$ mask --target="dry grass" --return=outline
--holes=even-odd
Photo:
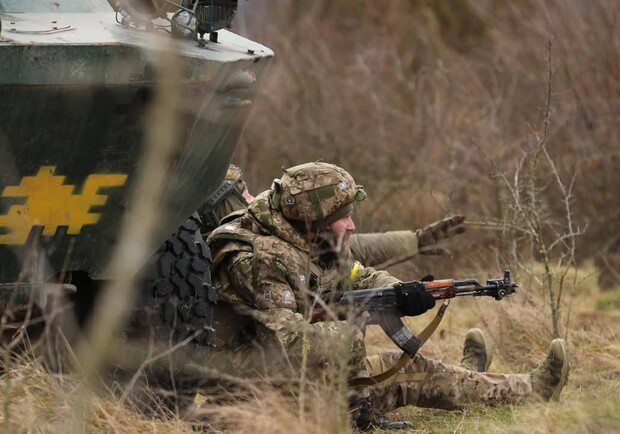
[[[3,432],[21,432],[46,433],[57,432],[73,418],[75,394],[80,390],[80,383],[76,377],[51,375],[37,361],[23,359],[11,366],[2,377],[2,401],[3,405],[2,422]],[[83,416],[84,424],[81,428],[82,432],[116,433],[193,432],[187,423],[171,418],[158,420],[142,416],[127,406],[120,405],[110,393],[105,391],[89,394],[90,401]]]
[[[554,77],[548,145],[562,175],[578,174],[575,194],[577,222],[590,221],[590,230],[578,244],[579,268],[561,305],[563,322],[561,333],[568,341],[572,365],[571,378],[559,402],[493,408],[476,406],[457,412],[404,408],[395,413],[416,421],[416,432],[535,432],[620,432],[620,291],[601,292],[596,283],[596,273],[588,261],[601,250],[613,251],[619,244],[618,147],[620,99],[620,30],[616,24],[620,10],[617,2],[568,0],[501,2],[478,0],[455,2],[447,9],[440,0],[379,2],[283,0],[279,2],[253,2],[247,9],[268,19],[250,21],[246,33],[276,50],[277,58],[245,132],[236,158],[257,190],[267,187],[282,166],[320,158],[347,167],[369,190],[372,203],[360,209],[359,227],[367,231],[418,227],[451,212],[465,213],[471,220],[505,215],[502,193],[483,154],[491,156],[511,173],[515,161],[535,138],[532,133],[542,121],[547,83],[547,42],[551,39]],[[202,408],[197,416],[208,416],[208,424],[188,422],[163,412],[156,418],[146,417],[117,398],[104,387],[90,389],[81,419],[83,432],[193,432],[197,429],[241,433],[333,433],[349,431],[346,413],[333,389],[308,390],[302,409],[294,399],[273,389],[256,390],[246,401]],[[428,356],[458,364],[463,338],[469,327],[480,327],[491,337],[495,347],[493,370],[500,372],[527,372],[543,359],[551,333],[548,301],[536,281],[515,275],[523,288],[514,298],[496,304],[493,300],[455,299],[441,327],[422,351]],[[48,374],[35,359],[24,358],[7,366],[0,380],[3,409],[1,423],[5,432],[57,432],[75,420],[75,395],[84,387],[79,378]],[[432,271],[445,277],[459,268],[458,277],[467,277],[463,270],[473,268],[478,277],[492,277],[503,265],[501,236],[472,229],[456,243],[457,258],[419,258],[392,271],[408,279]],[[372,352],[392,347],[380,330],[370,329],[367,340]],[[550,216],[563,215],[557,192],[550,188],[543,192]],[[427,318],[410,320],[413,329],[421,330]]]
[[[620,96],[620,30],[613,24],[620,14],[618,2],[569,0],[507,2],[468,0],[446,3],[432,0],[375,2],[283,0],[279,2],[258,2],[248,9],[243,32],[275,49],[276,58],[245,130],[235,159],[245,170],[251,186],[259,191],[268,187],[281,167],[319,158],[345,166],[368,191],[370,201],[359,208],[358,228],[365,231],[417,228],[451,212],[463,213],[471,220],[503,217],[507,211],[502,191],[484,154],[491,156],[512,176],[517,161],[536,140],[534,131],[540,131],[545,115],[548,68],[547,43],[551,43],[553,82],[547,147],[564,181],[577,174],[574,192],[575,224],[581,228],[589,221],[588,232],[577,240],[577,260],[583,260],[607,250],[612,252],[620,249],[620,211],[618,171],[620,160],[618,151]],[[480,247],[501,249],[500,236],[474,228],[456,244],[469,254],[457,254],[455,261],[433,258],[421,261],[421,269],[455,270],[490,258]],[[549,172],[539,173],[550,218],[558,219],[565,214]]]
[[[408,408],[399,410],[398,414],[418,422],[419,432],[495,432],[508,433],[517,432],[552,433],[613,432],[620,430],[620,312],[594,310],[597,300],[607,295],[598,290],[591,268],[580,269],[577,281],[581,283],[571,300],[572,313],[566,326],[571,362],[570,379],[559,403],[529,404],[522,406],[505,406],[494,408],[474,406],[463,412],[450,412]],[[551,333],[544,320],[550,316],[543,303],[526,303],[522,293],[500,303],[491,300],[454,299],[440,328],[422,350],[427,356],[458,364],[465,332],[471,327],[481,327],[492,340],[494,349],[494,359],[491,369],[496,372],[527,372],[536,366],[544,357]],[[385,339],[379,329],[369,332],[369,340],[375,352],[385,347]],[[414,329],[420,330],[428,319],[418,318],[409,321]]]
[[[596,310],[597,300],[608,293],[602,293],[596,285],[592,267],[578,269],[578,286],[568,302],[572,310],[566,326],[571,362],[570,379],[558,403],[541,403],[493,408],[475,405],[463,411],[443,411],[407,407],[396,411],[388,417],[405,417],[417,423],[415,432],[424,433],[456,432],[461,433],[485,432],[514,433],[614,432],[620,429],[620,312]],[[231,405],[206,404],[194,413],[194,424],[162,411],[156,418],[144,416],[127,404],[121,405],[113,393],[102,387],[96,393],[92,392],[84,416],[83,432],[108,432],[131,433],[154,432],[193,432],[197,429],[213,432],[248,433],[264,432],[283,433],[339,433],[349,431],[346,411],[332,388],[309,389],[305,398],[306,406],[300,413],[295,397],[268,387],[253,388],[250,397]],[[422,350],[425,355],[455,364],[459,363],[463,337],[468,328],[476,326],[483,329],[493,342],[495,358],[491,369],[497,372],[528,372],[543,359],[550,336],[550,325],[544,325],[549,314],[542,295],[533,293],[526,297],[527,288],[522,287],[520,293],[504,301],[465,298],[453,300],[441,326]],[[6,432],[56,432],[72,415],[73,394],[78,390],[79,380],[71,376],[50,375],[34,360],[24,358],[11,366],[1,378],[0,397],[5,408],[0,422]],[[394,347],[377,327],[368,329],[367,342],[370,353]],[[421,330],[431,315],[407,320],[414,330]]]
[[[305,399],[307,404],[304,410],[300,413],[296,400],[288,394],[268,386],[262,386],[260,390],[255,390],[247,400],[240,401],[234,405],[224,405],[220,406],[204,405],[194,413],[197,418],[208,417],[208,430],[246,434],[267,432],[277,434],[287,434],[294,432],[314,434],[322,433],[331,434],[342,433],[350,431],[348,414],[342,400],[336,396],[333,389],[325,388],[318,388],[310,389]]]

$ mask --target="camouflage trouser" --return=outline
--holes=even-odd
[[[414,359],[410,360],[404,368],[404,373],[425,373],[418,376],[423,377],[414,381],[406,381],[406,375],[397,375],[379,385],[371,388],[371,404],[376,411],[385,412],[407,405],[445,409],[458,409],[472,403],[483,403],[488,405],[513,404],[523,401],[532,396],[532,386],[529,374],[506,374],[473,372],[457,366],[448,365],[436,360],[417,355]],[[372,376],[385,371],[397,361],[402,353],[397,350],[366,357]]]
[[[360,330],[348,321],[328,321],[311,324],[304,323],[302,316],[283,309],[261,318],[262,322],[256,325],[256,338],[242,345],[228,346],[223,345],[210,352],[204,368],[212,372],[213,377],[259,378],[277,383],[282,382],[296,382],[301,376],[301,368],[305,371],[304,375],[311,381],[339,381],[345,384],[348,377],[368,377],[364,337]],[[301,320],[297,323],[293,322],[297,316]]]

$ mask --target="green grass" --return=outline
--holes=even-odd
[[[606,292],[600,295],[596,301],[596,309],[598,310],[607,311],[620,310],[620,290],[616,290],[614,291]]]

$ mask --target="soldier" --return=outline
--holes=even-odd
[[[281,180],[275,180],[272,189],[258,195],[241,216],[217,228],[208,239],[213,255],[213,276],[219,299],[217,326],[220,361],[216,350],[209,365],[228,379],[230,375],[263,378],[279,382],[299,378],[300,368],[310,379],[319,380],[338,371],[349,377],[365,377],[385,371],[401,353],[392,351],[366,358],[363,336],[353,320],[337,320],[315,323],[309,321],[310,314],[315,306],[329,307],[344,290],[390,286],[400,281],[388,273],[364,266],[354,259],[349,248],[350,235],[356,229],[352,217],[353,204],[367,196],[346,171],[331,164],[319,162],[301,165],[286,170]],[[396,381],[389,379],[378,386],[352,391],[349,401],[354,425],[361,429],[407,427],[411,424],[383,422],[376,414],[405,405],[413,405],[449,409],[460,408],[470,403],[479,402],[494,405],[504,403],[514,404],[538,397],[545,399],[557,398],[568,377],[567,347],[562,339],[552,340],[546,360],[529,374],[501,374],[477,372],[488,367],[489,358],[478,330],[468,333],[462,363],[469,368],[453,366],[419,355],[409,361]],[[406,316],[419,315],[434,307],[435,299],[421,289],[414,296],[405,298],[399,309]]]
[[[466,217],[459,215],[444,218],[415,231],[408,230],[390,231],[383,233],[351,234],[350,245],[354,257],[366,266],[372,266],[381,268],[411,258],[425,249],[435,245],[442,240],[463,233],[466,228],[462,225]],[[206,236],[216,227],[223,218],[234,212],[244,211],[255,198],[250,194],[242,171],[238,166],[230,164],[224,180],[219,187],[203,205],[198,211],[203,219],[203,232]],[[442,249],[434,247],[431,252],[435,254],[446,252]]]
[[[254,196],[250,194],[241,169],[237,166],[230,164],[224,179],[220,185],[212,195],[206,200],[198,210],[198,212],[203,222],[202,232],[207,235],[217,226],[222,218],[234,212],[246,209],[249,204],[254,200]]]

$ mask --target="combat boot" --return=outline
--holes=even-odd
[[[367,431],[373,429],[390,430],[413,429],[413,423],[406,421],[389,421],[380,417],[371,407],[370,400],[367,398],[362,398],[351,403],[351,419],[354,427],[362,431]]]
[[[481,330],[477,328],[473,328],[468,331],[466,335],[463,350],[463,357],[461,361],[461,366],[469,370],[479,372],[486,372],[490,365],[492,358],[490,347],[487,343]]]
[[[553,340],[550,344],[546,358],[538,367],[531,371],[532,390],[546,400],[558,400],[561,391],[568,379],[569,369],[569,363],[566,344],[564,340],[559,338]]]

